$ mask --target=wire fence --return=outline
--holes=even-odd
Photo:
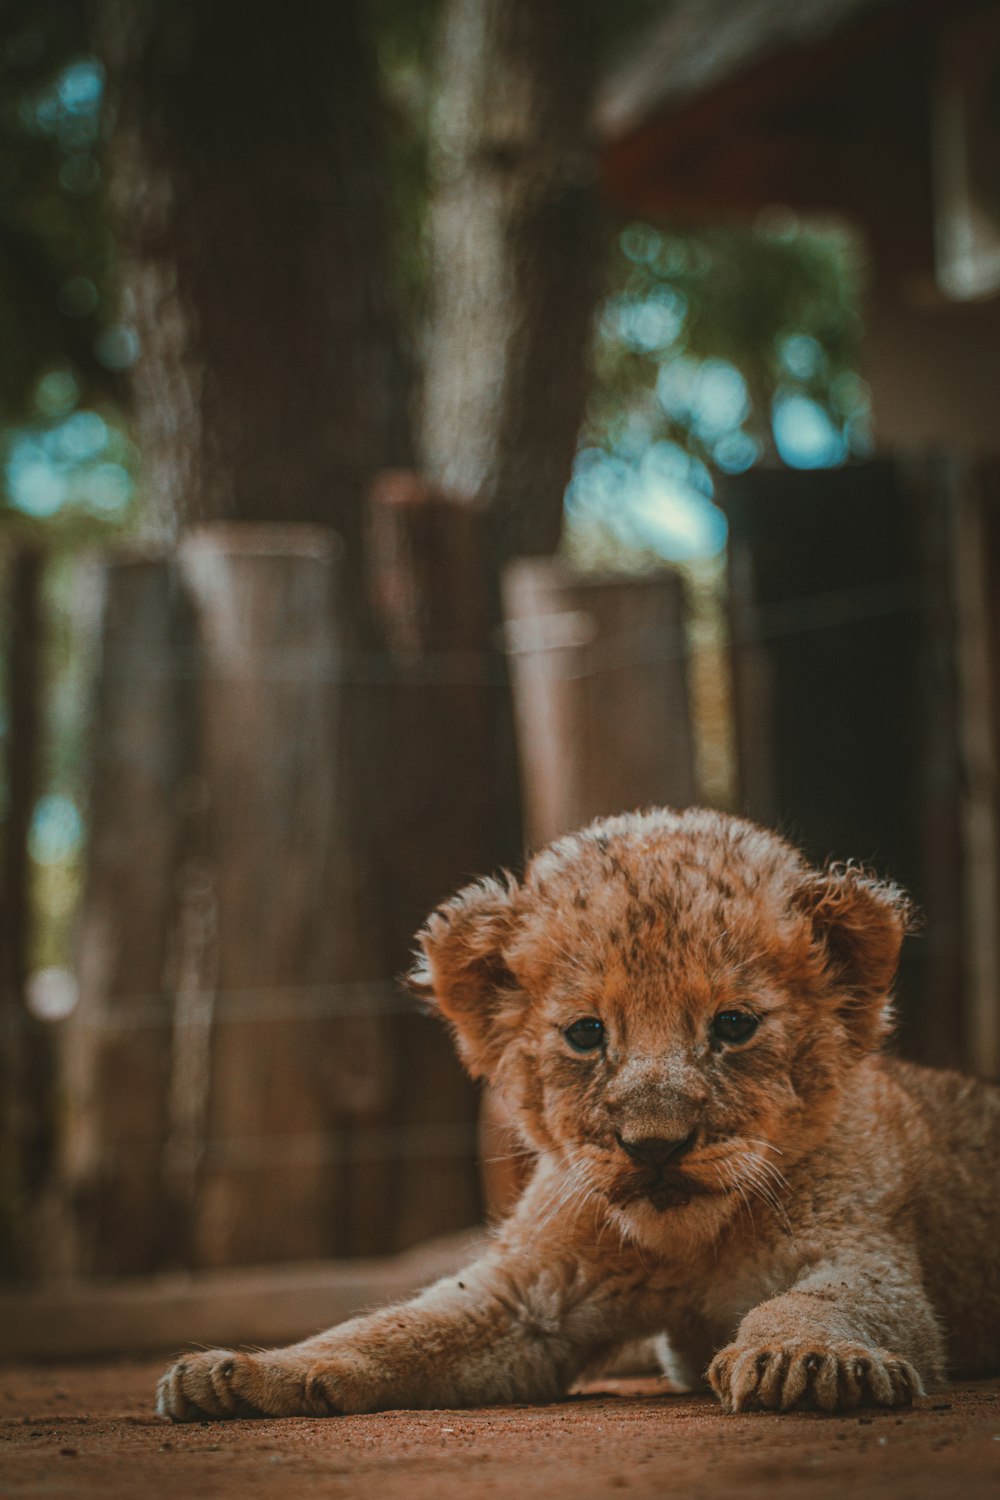
[[[637,671],[809,635],[891,621],[917,620],[935,608],[925,576],[909,574],[764,604],[747,605],[718,618],[707,638],[686,622],[610,631],[583,606],[507,622],[487,648],[419,651],[356,649],[331,645],[256,653],[246,669],[221,655],[190,648],[146,662],[137,671],[104,665],[105,679],[112,684],[139,676],[234,685],[440,689],[485,689],[508,693],[512,675],[538,673],[554,683],[597,680],[612,673]],[[318,1130],[215,1130],[204,1105],[212,1065],[205,1055],[197,1088],[184,1087],[201,1100],[197,1117],[174,1119],[174,1132],[165,1139],[140,1136],[114,1142],[111,1168],[123,1174],[147,1172],[150,1153],[159,1153],[157,1172],[167,1181],[214,1173],[250,1176],[395,1163],[463,1161],[476,1157],[478,1137],[475,1123],[441,1119],[373,1122],[330,1107],[330,1124]],[[169,1031],[184,1050],[183,1033],[202,1034],[197,1046],[225,1045],[225,1027],[272,1023],[307,1026],[314,1022],[355,1019],[391,1022],[428,1010],[397,980],[375,975],[367,979],[304,984],[285,983],[237,988],[194,983],[172,989],[87,995],[62,1025],[97,1037]],[[396,1059],[405,1072],[407,1058]]]
[[[660,626],[599,636],[587,634],[585,609],[509,622],[498,631],[494,649],[420,651],[314,647],[254,653],[253,668],[241,672],[212,659],[207,674],[216,683],[335,684],[364,686],[493,687],[506,692],[510,679],[506,660],[525,662],[544,656],[547,675],[573,680],[683,659],[698,649],[685,626]],[[925,581],[916,575],[757,606],[751,616],[726,629],[726,643],[732,647],[750,646],[786,637],[914,613],[926,608]],[[206,676],[205,660],[192,648],[134,667],[120,663],[105,669],[108,681],[150,680],[200,680]],[[558,622],[570,616],[580,628],[569,634]]]
[[[118,1031],[206,1024],[200,1017],[207,1014],[212,1023],[244,1023],[256,1021],[304,1020],[369,1016],[416,1015],[427,1012],[427,1005],[410,994],[402,984],[383,979],[310,985],[281,984],[251,989],[201,988],[183,992],[192,1005],[194,1019],[178,1017],[175,1007],[177,991],[165,990],[158,993],[111,993],[102,998],[102,1009],[81,1015],[75,1023],[89,1029]]]

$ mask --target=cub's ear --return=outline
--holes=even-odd
[[[889,994],[897,969],[902,939],[915,924],[915,910],[904,892],[890,883],[880,882],[855,866],[834,866],[808,875],[794,893],[793,904],[810,919],[825,982],[836,998],[837,1010],[853,1049],[862,1054],[875,1049],[891,1029],[891,1009]]]
[[[520,1010],[518,988],[503,956],[505,946],[513,934],[517,886],[511,876],[501,880],[486,878],[464,888],[433,912],[417,936],[417,959],[406,979],[412,991],[433,1004],[452,1025],[462,1059],[474,1077],[493,1075]]]

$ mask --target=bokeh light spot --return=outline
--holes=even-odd
[[[54,1022],[64,1019],[75,1009],[79,997],[77,982],[71,971],[58,967],[48,967],[36,971],[30,975],[27,983],[25,999],[29,1012],[40,1020]]]
[[[92,114],[99,106],[102,97],[104,81],[104,70],[96,58],[86,58],[69,65],[61,74],[56,87],[58,98],[64,109],[73,114]]]
[[[119,371],[129,368],[137,359],[140,349],[138,334],[134,329],[126,325],[114,325],[102,331],[95,341],[94,352],[101,363],[110,370]]]
[[[775,400],[773,414],[773,428],[776,446],[783,461],[791,467],[806,469],[832,467],[844,462],[848,455],[847,443],[843,434],[835,428],[828,415],[818,403],[802,395],[779,393]]]
[[[80,394],[78,382],[70,370],[58,369],[47,372],[37,383],[34,394],[34,406],[40,415],[52,419],[67,415],[75,406]]]
[[[83,838],[83,823],[79,811],[71,798],[61,794],[52,794],[41,797],[36,804],[29,833],[29,851],[33,859],[40,864],[57,863],[76,854],[81,846]]]

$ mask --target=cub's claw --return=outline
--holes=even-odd
[[[909,1362],[884,1350],[843,1342],[825,1343],[813,1340],[789,1344],[777,1343],[760,1346],[729,1345],[716,1356],[708,1370],[709,1383],[725,1407],[734,1412],[750,1409],[787,1410],[801,1406],[826,1411],[850,1410],[863,1405],[909,1406],[915,1396],[923,1394],[920,1376]]]
[[[267,1354],[239,1354],[221,1349],[187,1356],[173,1365],[159,1381],[156,1408],[159,1415],[173,1422],[185,1422],[268,1416],[325,1415],[330,1411],[329,1404],[314,1405],[308,1393],[306,1377],[308,1366]]]

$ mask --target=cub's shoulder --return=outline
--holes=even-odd
[[[966,1144],[990,1144],[1000,1151],[1000,1085],[951,1070],[931,1068],[885,1056],[880,1061],[880,1070],[890,1083],[904,1110],[920,1117],[933,1128],[934,1136],[944,1145],[957,1133]]]

